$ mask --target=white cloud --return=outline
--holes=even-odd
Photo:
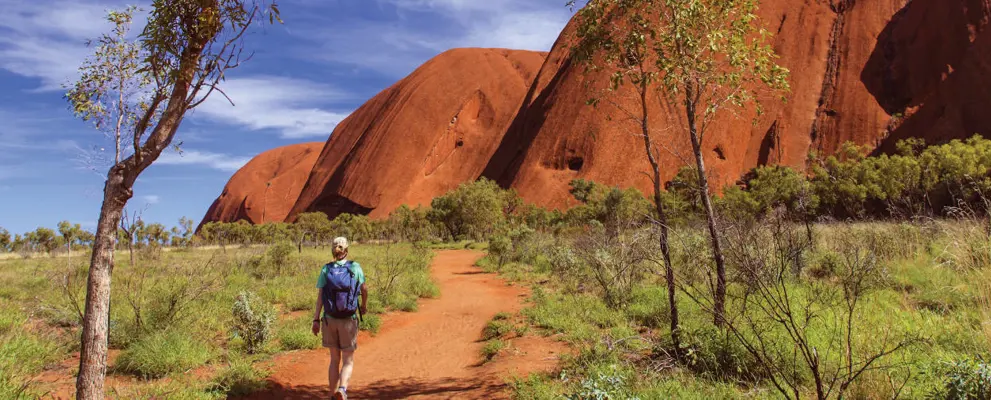
[[[174,165],[204,165],[211,168],[223,171],[236,171],[246,164],[252,158],[232,156],[224,154],[193,150],[184,150],[181,154],[173,152],[165,152],[157,160],[157,164]]]
[[[160,201],[160,197],[157,195],[146,195],[141,197],[147,204],[158,204]]]
[[[243,126],[253,130],[270,129],[280,131],[283,138],[299,138],[315,136],[328,137],[339,122],[349,114],[325,110],[317,105],[350,99],[347,94],[326,85],[299,79],[271,76],[257,76],[245,78],[230,78],[218,85],[234,104],[233,106],[221,93],[213,92],[208,100],[195,109],[194,114],[202,113],[205,117],[218,122]]]
[[[295,30],[302,31],[298,38],[312,40],[309,46],[298,51],[297,56],[306,59],[319,59],[326,62],[348,64],[371,69],[392,77],[403,77],[432,57],[451,48],[464,47],[489,47],[539,51],[549,51],[572,14],[563,0],[375,0],[381,9],[395,11],[398,20],[371,19],[344,25],[337,21],[321,20],[316,16],[310,26]]]
[[[110,25],[105,19],[106,11],[111,8],[121,8],[121,5],[106,3],[55,2],[49,3],[36,1],[0,0],[0,9],[5,10],[0,15],[0,67],[16,74],[40,80],[39,91],[59,91],[63,83],[70,82],[78,76],[77,69],[91,50],[86,47],[85,41],[96,37],[109,29]],[[132,27],[132,32],[140,29],[137,23],[145,20],[140,16],[135,16],[136,25]]]

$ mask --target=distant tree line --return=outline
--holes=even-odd
[[[305,246],[323,246],[342,234],[354,241],[439,241],[486,240],[520,226],[543,232],[561,233],[597,224],[613,232],[622,224],[646,224],[657,215],[651,201],[636,189],[611,187],[580,179],[572,180],[569,193],[580,203],[566,211],[544,208],[524,202],[513,189],[502,189],[493,181],[483,178],[462,185],[432,201],[429,207],[400,206],[385,219],[374,220],[364,215],[341,214],[332,219],[322,212],[302,213],[294,223],[208,222],[195,234],[192,220],[182,217],[175,226],[144,222],[141,218],[121,222],[117,237],[117,250],[205,245],[236,246],[289,242],[300,250]],[[760,166],[749,172],[735,185],[726,186],[713,202],[719,214],[734,220],[760,218],[775,208],[786,208],[792,216],[810,221],[882,219],[951,216],[960,212],[986,216],[991,192],[991,140],[978,136],[927,147],[918,138],[899,142],[896,154],[867,155],[868,149],[847,143],[837,154],[821,159],[813,158],[807,175],[786,166]],[[44,227],[14,236],[0,227],[0,251],[9,252],[54,254],[58,249],[83,250],[91,247],[94,233],[63,220],[55,230]],[[702,210],[693,167],[684,167],[667,183],[661,197],[670,225],[697,222]]]

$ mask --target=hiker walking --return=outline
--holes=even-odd
[[[328,375],[330,388],[338,387],[333,397],[338,400],[347,400],[346,389],[352,373],[354,358],[354,352],[357,348],[358,323],[361,316],[365,314],[368,294],[363,271],[358,263],[347,259],[348,251],[348,240],[343,237],[338,237],[333,240],[333,253],[335,261],[323,266],[317,281],[318,294],[311,331],[316,335],[322,330],[322,346],[330,349],[331,360]],[[321,319],[321,308],[324,314]]]

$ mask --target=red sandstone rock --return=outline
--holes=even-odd
[[[517,112],[544,57],[544,53],[496,49],[454,49],[434,57],[405,78],[375,96],[338,125],[327,142],[289,217],[290,221],[300,212],[321,211],[333,217],[343,212],[369,214],[373,217],[383,217],[400,205],[428,205],[433,198],[479,176]]]
[[[991,116],[987,111],[991,54],[984,26],[988,20],[988,0],[915,0],[905,7],[906,0],[763,0],[759,13],[762,24],[775,35],[772,41],[781,65],[791,70],[791,89],[786,102],[765,101],[765,115],[752,127],[753,112],[743,111],[738,119],[724,115],[718,119],[703,143],[707,165],[716,187],[736,181],[746,171],[760,164],[775,163],[803,168],[810,149],[828,155],[846,140],[877,146],[888,134],[893,114],[908,106],[916,106],[932,99],[892,136],[957,137],[991,129]],[[573,203],[567,190],[570,179],[582,178],[625,187],[634,186],[648,194],[651,188],[642,140],[634,134],[637,128],[614,106],[606,104],[594,109],[584,103],[593,94],[587,87],[603,87],[609,72],[586,74],[571,62],[567,48],[573,42],[575,27],[570,23],[550,52],[521,111],[483,174],[517,190],[527,200],[544,206],[565,207]],[[661,157],[663,179],[669,180],[681,166],[694,162],[686,136],[680,128],[683,119],[680,108],[654,103],[648,108],[660,141],[666,146]],[[620,106],[635,110],[633,98],[615,98]],[[959,65],[967,70],[949,74],[946,65]]]
[[[222,193],[213,203],[199,225],[212,221],[231,222],[242,220],[257,224],[267,222],[280,222],[285,219],[296,200],[323,146],[323,142],[312,142],[285,146],[266,151],[255,157],[235,173],[224,188]]]
[[[524,198],[541,206],[564,207],[574,203],[567,191],[570,179],[585,178],[611,185],[634,186],[647,194],[651,189],[643,144],[620,110],[604,102],[597,110],[585,104],[591,94],[586,87],[605,84],[608,72],[588,75],[571,63],[568,47],[574,36],[574,25],[569,24],[548,54],[494,49],[455,49],[434,58],[406,78],[372,98],[333,131],[287,219],[305,211],[370,213],[372,217],[383,217],[400,204],[427,205],[432,198],[481,175],[517,189]],[[847,140],[891,150],[896,139],[919,136],[933,142],[991,132],[991,34],[987,28],[991,15],[991,0],[762,0],[759,19],[772,34],[779,63],[792,71],[787,102],[765,100],[765,114],[752,126],[753,111],[744,110],[739,117],[721,116],[704,141],[706,161],[715,187],[734,182],[749,169],[761,164],[783,164],[803,169],[810,150],[829,155]],[[664,180],[671,179],[680,167],[693,162],[686,135],[678,129],[683,119],[679,108],[653,102],[648,109],[665,150],[661,156]],[[217,201],[209,214],[229,219],[246,214],[251,197],[232,190],[234,200]],[[256,193],[265,186],[249,188],[246,182],[240,190]],[[631,108],[637,103],[621,98],[616,103]]]

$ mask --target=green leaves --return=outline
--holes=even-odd
[[[89,42],[94,51],[80,67],[80,79],[66,88],[65,98],[75,116],[94,125],[115,142],[114,165],[126,160],[143,170],[155,157],[144,159],[142,153],[158,154],[168,147],[185,112],[203,102],[217,87],[228,69],[235,68],[242,60],[242,37],[263,10],[259,2],[242,0],[153,0],[144,29],[134,38],[130,37],[131,24],[137,7],[108,11],[106,18],[114,26],[110,31]],[[264,0],[270,21],[282,22],[277,4],[273,1]],[[125,159],[128,147],[136,157]],[[163,126],[158,126],[161,120],[169,121]]]
[[[661,91],[672,104],[682,104],[686,95],[695,96],[703,118],[708,119],[726,106],[740,107],[751,101],[756,102],[756,91],[762,89],[788,91],[788,70],[774,63],[776,56],[768,43],[769,33],[757,24],[757,0],[592,0],[576,14],[576,41],[572,48],[573,59],[588,70],[606,69],[611,71],[608,90],[615,91],[628,82],[638,86],[644,83],[651,85],[659,79]]]

